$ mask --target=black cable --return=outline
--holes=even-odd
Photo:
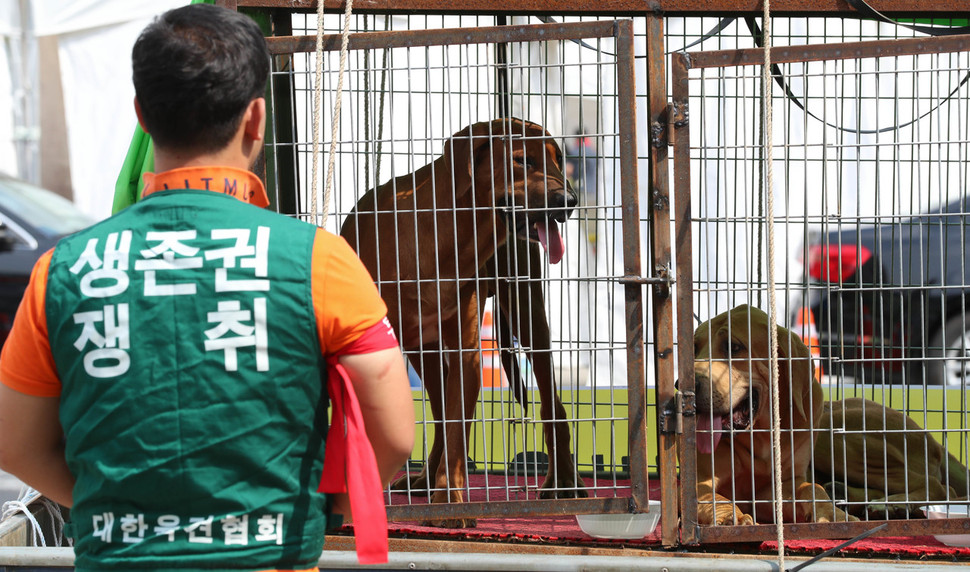
[[[706,32],[699,38],[693,42],[676,50],[669,51],[667,54],[682,52],[707,40],[717,35],[735,21],[736,17],[727,17],[720,20],[713,28]],[[616,54],[599,49],[579,39],[571,39],[570,41],[580,46],[600,53],[607,56],[615,57]],[[560,23],[550,16],[545,16],[537,15],[536,18],[544,23]],[[634,57],[637,59],[647,58],[646,54]]]
[[[970,72],[968,72],[954,89],[934,107],[908,122],[879,129],[870,130],[857,128],[849,128],[827,122],[807,109],[798,96],[792,91],[781,70],[777,64],[772,64],[771,69],[772,76],[787,98],[795,105],[811,117],[829,127],[844,132],[869,135],[898,130],[913,125],[939,109],[945,103],[954,97],[970,79]],[[763,33],[753,17],[747,17],[745,21],[750,31],[756,46],[760,48],[764,48],[764,38]],[[846,0],[852,2],[857,0]]]
[[[880,13],[867,4],[865,0],[845,0],[848,4],[862,15],[867,18],[907,28],[911,30],[932,36],[938,36],[970,34],[970,26],[953,27],[923,26],[899,22],[891,19]]]

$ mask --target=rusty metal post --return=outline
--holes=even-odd
[[[658,277],[667,278],[668,282],[655,284],[652,291],[652,311],[655,349],[654,358],[655,364],[659,436],[662,515],[661,527],[663,544],[669,546],[678,543],[677,478],[676,438],[668,430],[664,411],[673,398],[675,379],[674,358],[673,301],[670,282],[674,276],[671,255],[670,202],[668,175],[666,71],[665,61],[663,15],[656,12],[647,15],[647,73],[648,91],[646,124],[650,132],[649,164],[650,184],[648,191],[648,213],[651,231],[651,272]]]
[[[509,106],[510,94],[508,43],[496,43],[494,47],[495,59],[496,97],[496,117],[510,117],[511,113]],[[495,17],[497,26],[504,26],[508,25],[508,17],[503,15]]]
[[[616,21],[617,69],[617,82],[620,164],[624,275],[637,277],[642,273],[636,134],[636,94],[633,21],[629,20]],[[629,448],[633,509],[646,510],[649,498],[647,467],[646,377],[644,355],[644,312],[642,283],[634,280],[624,284],[627,336],[629,423]]]
[[[693,337],[693,259],[691,217],[690,144],[688,100],[689,96],[688,77],[689,61],[686,54],[681,53],[671,56],[671,120],[668,127],[672,132],[674,161],[674,202],[675,206],[674,229],[676,256],[678,355],[678,390],[685,395],[693,395],[694,390]],[[696,463],[696,418],[691,415],[684,415],[682,423],[682,433],[678,437],[680,449],[691,453],[680,457],[680,479],[681,541],[686,544],[695,544],[699,542],[697,524]]]

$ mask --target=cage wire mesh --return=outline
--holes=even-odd
[[[817,363],[814,373],[836,420],[823,428],[815,453],[816,479],[841,508],[861,518],[923,518],[919,507],[929,504],[966,504],[968,442],[967,339],[970,332],[966,296],[970,290],[967,245],[970,210],[966,192],[970,129],[968,118],[970,54],[956,51],[891,57],[887,40],[885,56],[779,64],[772,74],[774,187],[765,190],[761,67],[716,67],[690,72],[694,285],[693,306],[699,323],[743,303],[767,310],[769,294],[776,295],[780,323],[801,336]],[[895,26],[847,19],[773,19],[773,46],[906,38],[920,35]],[[700,49],[756,48],[757,24],[736,19]],[[766,192],[774,193],[775,285],[768,282]],[[668,44],[686,42],[675,30],[691,28],[689,19],[668,23]],[[735,483],[734,498],[743,499],[754,481]],[[749,357],[732,365],[750,371],[757,367]],[[752,452],[732,458],[745,466],[756,459]],[[782,437],[790,446],[798,436],[793,427]],[[796,405],[782,402],[783,420]],[[771,522],[770,514],[758,512],[756,522]],[[907,414],[910,422],[879,406]]]
[[[967,337],[964,193],[968,147],[966,53],[781,65],[773,87],[777,298],[781,324],[797,332],[810,348],[825,400],[862,396],[905,413],[928,433],[906,426],[897,433],[924,441],[927,434],[965,465],[968,453],[965,373]],[[620,253],[624,246],[620,227],[614,50],[610,39],[508,44],[504,52],[486,44],[351,50],[336,155],[335,197],[325,226],[335,233],[364,191],[415,170],[439,157],[450,135],[473,122],[511,115],[543,124],[563,150],[580,203],[562,229],[567,254],[559,265],[544,264],[538,282],[550,327],[557,388],[567,411],[577,472],[591,495],[621,494],[627,470],[626,338],[623,332]],[[709,70],[690,76],[694,315],[697,324],[742,302],[766,308],[768,294],[759,71],[752,67]],[[544,447],[532,378],[528,413],[514,403],[505,372],[494,369],[498,354],[483,320],[480,347],[483,389],[466,436],[472,478],[464,487],[464,498],[492,501],[535,497],[543,475]],[[283,210],[308,219],[311,118],[313,55],[292,53],[273,75],[278,105],[293,107],[292,135],[284,124],[272,150],[278,184],[270,186]],[[760,18],[665,18],[665,51],[757,48]],[[843,18],[773,18],[774,46],[918,37],[904,28]],[[539,23],[537,17],[354,15],[350,32],[414,30]],[[419,421],[413,471],[425,462],[435,427],[417,370],[412,372]],[[647,28],[639,17],[635,21],[638,133],[645,133]],[[875,477],[863,499],[847,500],[846,490],[828,489],[838,506],[867,518],[888,516],[867,508],[891,491]],[[327,52],[324,68],[324,152],[330,151],[329,131],[338,65],[337,52]],[[315,15],[293,14],[293,34],[316,32]],[[389,502],[420,503],[431,486],[390,496]],[[637,151],[641,189],[647,189],[648,144]],[[918,491],[902,495],[903,516],[917,517]],[[967,496],[965,468],[961,482],[953,481],[944,502]],[[648,216],[640,207],[641,251],[647,261]],[[342,28],[342,14],[327,15],[324,30],[335,34]],[[839,441],[863,433],[838,427],[827,432]],[[511,345],[523,371],[530,369],[524,348]],[[656,382],[651,359],[646,360],[648,388]],[[598,17],[559,17],[560,22],[592,21]],[[487,302],[485,320],[501,320]],[[649,428],[650,450],[655,452],[656,428]],[[655,351],[648,327],[646,356]],[[648,420],[656,418],[650,390]],[[934,212],[956,201],[957,206],[941,215]]]
[[[552,208],[550,200],[533,195],[566,176],[578,202],[559,229],[565,246],[561,263],[551,265],[552,254],[535,248],[518,253],[538,270],[509,276],[508,285],[529,290],[526,302],[544,309],[551,344],[523,346],[520,340],[541,338],[544,326],[514,314],[524,305],[521,299],[510,320],[490,300],[477,300],[481,330],[474,350],[440,347],[450,325],[440,318],[459,302],[450,295],[457,280],[449,275],[386,279],[374,272],[385,298],[413,284],[437,284],[433,298],[414,304],[396,301],[392,323],[405,324],[415,312],[427,317],[419,333],[401,332],[418,413],[416,448],[408,467],[411,473],[387,499],[390,504],[421,504],[436,493],[451,493],[450,500],[503,501],[555,497],[622,495],[629,490],[627,374],[627,345],[621,277],[623,247],[621,230],[618,105],[615,39],[610,37],[577,38],[573,40],[429,45],[351,50],[348,57],[338,139],[329,138],[339,63],[339,52],[326,52],[323,67],[323,173],[328,152],[336,153],[333,198],[324,227],[338,233],[364,193],[380,185],[421,186],[425,174],[419,170],[444,154],[460,131],[480,122],[511,116],[541,125],[549,134],[538,138],[555,144],[562,156],[527,157],[529,169],[545,169],[550,179],[538,188],[531,180],[524,186],[532,201],[510,208],[503,197],[466,207],[445,205],[464,191],[452,188],[458,177],[444,179],[447,188],[420,188],[442,198],[428,211],[455,222],[467,211],[526,221]],[[322,192],[311,185],[314,53],[296,53],[278,57],[273,77],[274,108],[290,107],[293,121],[277,117],[275,143],[267,152],[280,210],[310,221],[311,192]],[[473,373],[482,390],[465,423],[443,423],[431,413],[437,404],[422,388],[441,382],[442,369],[475,367],[466,358],[471,350],[481,369]],[[572,473],[543,485],[551,454],[542,435],[552,421],[541,414],[539,368],[534,361],[552,357],[554,385],[564,407],[566,424],[554,424],[551,430],[557,441],[567,429],[571,437],[573,466],[560,469]],[[467,453],[468,481],[449,479],[448,487],[415,477],[428,461],[436,431],[447,435],[457,432]],[[494,26],[495,17],[385,16],[356,15],[349,31],[397,31]],[[380,257],[396,257],[395,269],[415,263],[401,258],[401,243],[436,229],[416,228],[413,218],[396,229],[380,227]],[[440,240],[485,245],[479,264],[506,239],[488,225],[471,226],[447,235],[442,224]],[[490,127],[487,148],[492,153],[510,140],[512,149],[537,137],[514,126],[510,138]],[[503,151],[505,161],[468,168],[502,173],[510,186],[523,185],[510,152]],[[525,407],[517,403],[501,358],[504,351],[525,378]],[[293,35],[316,33],[316,15],[293,14]],[[342,15],[327,15],[323,29],[331,34],[342,28]],[[513,340],[499,338],[503,320],[519,322]],[[480,267],[467,278],[482,284],[495,279]],[[540,23],[536,19],[512,18],[509,23]],[[353,247],[361,237],[352,232],[348,239]],[[456,481],[462,484],[457,496],[450,486]],[[445,219],[435,215],[431,227]],[[445,458],[456,453],[446,447]]]

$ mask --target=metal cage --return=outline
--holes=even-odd
[[[762,172],[755,167],[761,160],[760,108],[758,97],[742,98],[727,118],[714,102],[760,92],[763,49],[677,54],[673,59],[672,108],[676,116],[691,118],[675,125],[676,202],[682,205],[678,247],[694,250],[692,266],[679,268],[681,313],[705,319],[741,302],[766,306],[769,295],[777,298],[781,323],[802,337],[816,363],[814,374],[835,421],[817,420],[801,430],[814,430],[811,480],[826,487],[835,505],[861,518],[861,522],[792,524],[791,536],[830,536],[859,533],[885,523],[889,534],[923,534],[966,528],[968,520],[922,520],[926,505],[958,516],[967,499],[968,405],[965,381],[965,310],[968,210],[964,194],[969,132],[964,121],[970,101],[966,89],[970,37],[950,36],[773,48],[772,95],[778,106],[772,118],[778,128],[769,148],[777,167],[774,189],[766,190]],[[759,527],[699,526],[691,472],[682,471],[684,533],[702,542],[764,537]],[[699,412],[685,424],[683,446],[688,450],[705,436],[689,427],[704,420]],[[776,283],[770,284],[766,245],[770,239],[777,243]],[[680,329],[682,360],[692,360],[691,347],[704,344]],[[775,193],[777,222],[769,229],[764,195]],[[697,388],[691,376],[681,376],[681,391],[692,392]],[[745,454],[735,454],[730,461],[745,464]],[[782,439],[797,439],[794,427]],[[731,439],[746,432],[731,430]],[[795,407],[782,402],[783,412]]]
[[[678,449],[692,451],[697,438],[693,388],[693,331],[701,321],[742,301],[764,305],[768,292],[764,256],[766,240],[759,134],[759,33],[754,4],[657,0],[645,14],[642,3],[621,1],[563,6],[543,1],[512,7],[485,1],[457,7],[431,1],[369,3],[352,21],[342,120],[336,141],[324,135],[319,161],[335,153],[334,192],[326,223],[309,207],[318,188],[311,180],[313,60],[315,22],[315,1],[235,0],[220,3],[263,17],[275,59],[271,97],[274,114],[273,136],[263,166],[276,209],[337,230],[365,191],[436,160],[452,134],[475,121],[512,115],[541,123],[573,162],[576,186],[588,193],[564,227],[566,263],[513,282],[538,287],[549,321],[559,394],[566,408],[577,476],[583,477],[590,499],[537,499],[546,458],[533,388],[528,413],[516,404],[497,368],[481,368],[484,388],[461,435],[473,464],[461,503],[425,504],[429,485],[388,495],[390,517],[399,521],[575,513],[643,511],[651,494],[663,501],[662,540],[665,545],[764,539],[767,526],[701,526],[697,522],[696,468],[692,455],[678,458]],[[889,260],[902,260],[897,239],[918,229],[959,228],[963,210],[922,224],[918,221],[934,207],[913,192],[908,203],[859,198],[851,213],[844,208],[847,189],[873,188],[889,155],[895,197],[906,179],[961,191],[967,149],[965,56],[931,56],[965,51],[959,39],[935,40],[893,25],[856,20],[840,1],[784,0],[774,3],[777,122],[802,126],[797,141],[776,141],[772,153],[785,170],[784,212],[777,212],[784,251],[776,293],[782,301],[782,325],[798,331],[815,357],[828,399],[864,396],[905,412],[966,464],[966,388],[930,388],[933,369],[963,377],[965,302],[937,294],[964,289],[963,277],[891,288],[891,281],[859,272],[855,282],[824,280],[853,266],[868,271],[858,228],[887,224],[898,250],[886,246]],[[337,2],[325,20],[323,133],[331,126],[342,21]],[[486,318],[498,325],[495,308],[483,303],[478,362],[488,365],[509,354],[526,370],[531,348],[486,336]],[[850,537],[882,522],[873,512],[860,523],[786,524],[788,538]],[[419,416],[415,471],[425,462],[435,429],[443,426],[415,381],[415,406]],[[910,535],[960,530],[966,520],[924,521],[913,512],[880,534]],[[880,5],[895,16],[931,16],[951,9],[944,0],[919,3],[900,0]],[[822,172],[825,198],[816,200],[800,178]],[[923,127],[943,113],[957,118],[950,130]],[[848,320],[854,331],[841,326],[850,308],[869,308]],[[918,326],[897,335],[890,326],[899,321]],[[909,68],[891,62],[885,57],[915,58]],[[950,192],[939,190],[929,200],[943,205]],[[808,259],[834,252],[825,262]]]
[[[639,299],[624,292],[639,289],[640,251],[636,153],[632,26],[628,20],[581,23],[359,33],[349,36],[349,58],[356,64],[345,78],[345,117],[337,140],[327,142],[336,162],[331,208],[321,197],[314,213],[310,122],[314,61],[306,53],[316,48],[313,36],[269,38],[277,62],[272,81],[275,139],[266,150],[267,175],[279,209],[339,232],[365,192],[377,184],[421,187],[422,166],[438,160],[465,127],[498,117],[515,117],[540,123],[564,155],[562,159],[579,203],[561,231],[566,248],[561,267],[549,265],[535,250],[518,251],[531,272],[495,276],[484,269],[486,254],[514,242],[486,223],[445,234],[444,227],[473,211],[495,219],[514,215],[524,219],[549,207],[536,202],[510,208],[500,199],[464,207],[451,201],[462,193],[452,172],[442,188],[419,189],[442,203],[425,209],[432,227],[404,222],[397,228],[375,228],[390,245],[380,251],[391,268],[420,264],[400,253],[399,239],[437,233],[435,241],[487,243],[471,275],[457,277],[444,273],[388,279],[377,272],[374,279],[397,313],[390,320],[403,325],[406,313],[428,311],[404,302],[393,298],[410,284],[445,291],[458,280],[522,291],[510,317],[483,295],[471,327],[481,329],[474,349],[445,343],[447,323],[425,324],[417,332],[401,332],[415,387],[418,445],[408,469],[417,474],[428,464],[434,439],[457,439],[468,458],[460,489],[413,477],[388,496],[390,518],[454,523],[481,516],[638,511],[648,506],[645,374],[642,351],[643,309]],[[481,385],[462,420],[439,418],[457,388],[441,380],[449,368],[475,368],[460,375]],[[519,308],[541,305],[548,318],[550,343],[533,342],[539,323],[520,323]],[[326,38],[325,91],[332,98],[336,81],[335,38]],[[548,469],[556,460],[548,442],[569,444],[571,433],[573,467]],[[473,168],[506,173],[510,188],[520,183],[510,161]],[[510,139],[534,137],[514,132],[483,134],[490,149]],[[519,405],[509,371],[509,359],[527,385]],[[445,310],[461,302],[440,291],[426,304]],[[558,413],[542,397],[544,385],[553,384],[563,406]],[[542,486],[547,470],[573,472]],[[466,502],[427,503],[438,494]],[[357,233],[345,236],[352,246],[366,240]],[[536,360],[551,362],[553,371],[543,370]],[[512,325],[512,338],[498,334]]]

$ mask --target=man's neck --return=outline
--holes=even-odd
[[[261,152],[265,127],[265,100],[261,97],[250,102],[235,133],[226,146],[216,151],[204,152],[194,152],[176,148],[163,148],[155,147],[155,173],[181,168],[213,166],[231,167],[248,170]],[[141,112],[136,99],[136,111],[141,122]]]

